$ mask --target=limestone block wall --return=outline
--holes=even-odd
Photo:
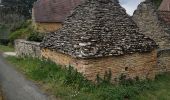
[[[68,55],[63,54],[58,52],[52,51],[48,49],[43,49],[42,52],[42,56],[46,57],[44,58],[50,59],[58,64],[65,65],[71,65],[79,71],[77,72],[83,73],[84,76],[88,79],[94,81],[96,80],[96,76],[98,75],[101,77],[103,77],[104,76],[106,71],[111,71],[112,75],[112,80],[111,80],[113,83],[119,81],[119,79],[122,74],[129,78],[133,79],[137,77],[140,79],[147,79],[145,78],[153,79],[155,76],[155,70],[157,62],[157,55],[156,51],[154,51],[150,53],[139,53],[126,55],[122,56],[112,57],[101,58],[91,59],[82,59],[74,58]]]
[[[61,28],[62,28],[62,23],[44,23],[34,22],[33,25],[36,31],[37,30],[39,32],[43,32],[41,33],[46,32],[54,32]]]
[[[26,56],[37,57],[41,57],[41,53],[40,46],[39,47],[40,43],[36,42],[29,41],[18,39],[19,40],[15,40],[15,49],[17,56],[21,56],[22,57]]]

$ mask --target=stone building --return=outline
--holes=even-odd
[[[40,32],[53,32],[57,30],[62,27],[62,24],[66,17],[68,15],[72,12],[70,11],[73,10],[76,6],[80,4],[81,0],[38,0],[34,5],[32,11],[32,15],[33,23],[35,27],[36,30]]]
[[[161,49],[170,48],[170,13],[169,8],[170,0],[163,0],[161,5],[160,6],[158,10],[155,4],[151,1],[153,0],[147,0],[143,2],[138,6],[138,7],[136,11],[134,12],[133,19],[137,24],[141,31],[143,33],[151,38],[155,40]]]
[[[134,22],[128,14],[127,16],[125,9],[120,6],[118,0],[87,0],[80,5],[74,10],[70,16],[68,16],[64,23],[62,28],[59,31],[48,34],[40,45],[42,50],[42,55],[46,58],[50,59],[55,62],[62,65],[72,65],[77,71],[82,73],[87,79],[94,81],[96,80],[96,76],[99,75],[102,79],[107,71],[111,72],[111,77],[112,75],[111,81],[113,82],[118,81],[123,74],[127,79],[131,78],[132,79],[136,78],[143,79],[150,78],[148,79],[153,79],[155,75],[154,69],[156,65],[157,57],[156,49],[157,45],[153,40],[140,33],[138,27]]]

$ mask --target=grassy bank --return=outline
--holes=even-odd
[[[0,45],[0,52],[13,52],[14,50],[14,48],[12,47],[7,46],[3,45]]]
[[[9,62],[13,64],[29,78],[41,84],[44,90],[45,90],[53,94],[58,98],[62,99],[63,100],[123,100],[127,98],[131,100],[169,100],[170,98],[170,74],[158,75],[155,81],[142,81],[130,82],[132,81],[126,82],[122,82],[122,84],[117,86],[111,85],[108,81],[104,81],[100,82],[100,84],[95,85],[85,79],[82,75],[78,73],[70,67],[66,69],[61,69],[59,65],[54,64],[53,62],[42,60],[30,58],[24,58],[8,57],[7,59]]]

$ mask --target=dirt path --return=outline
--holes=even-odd
[[[35,84],[25,79],[25,77],[14,69],[15,68],[8,64],[6,62],[0,54],[0,83],[2,86],[2,90],[5,95],[6,100],[48,100],[46,95],[41,92]]]

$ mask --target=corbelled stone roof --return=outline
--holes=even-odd
[[[156,43],[151,39],[138,32],[139,29],[132,19],[126,14],[125,9],[121,7],[117,0],[86,0],[83,4],[79,5],[73,12],[66,20],[62,29],[57,32],[50,33],[50,34],[46,36],[41,44],[42,49],[43,48],[49,48],[47,49],[58,51],[63,53],[68,54],[74,57],[81,58],[94,58],[98,57],[117,56],[131,53],[140,52],[147,52],[151,51],[156,47]]]

